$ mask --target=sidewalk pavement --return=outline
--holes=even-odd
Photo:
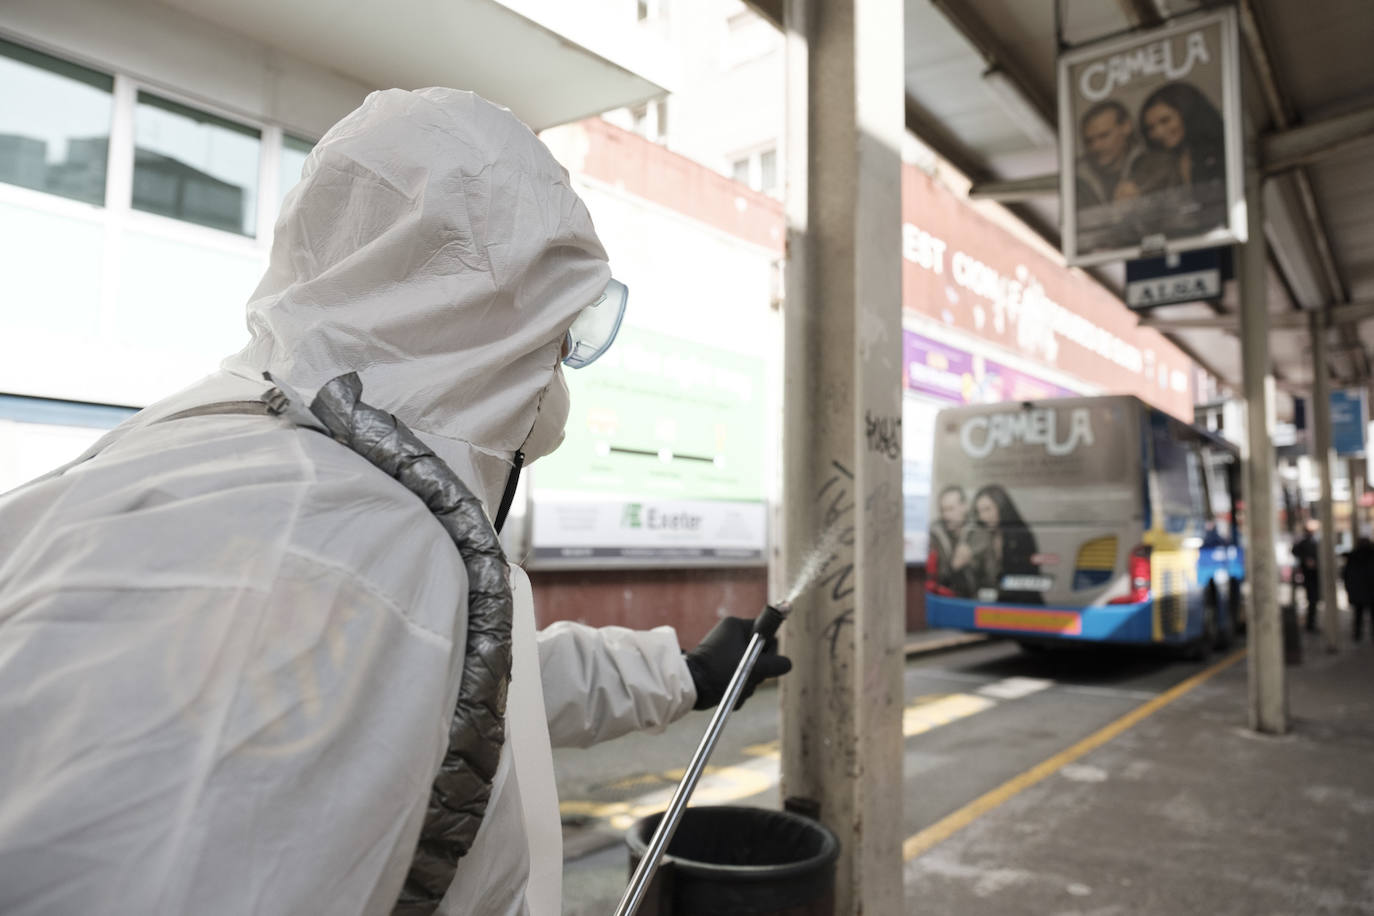
[[[1242,658],[1088,751],[1061,755],[1030,772],[1020,785],[1005,786],[1004,801],[922,849],[909,843],[905,877],[908,914],[1096,914],[1374,914],[1374,645],[1366,641],[1331,656],[1316,636],[1308,636],[1302,666],[1287,668],[1291,721],[1288,735],[1263,737],[1247,729],[1247,659]]]

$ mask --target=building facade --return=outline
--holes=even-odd
[[[783,286],[783,49],[779,32],[737,0],[601,2],[571,17],[555,3],[489,1],[475,6],[487,31],[537,49],[551,32],[568,40],[541,52],[539,80],[496,59],[488,71],[450,71],[447,45],[407,48],[382,19],[344,22],[330,39],[309,31],[323,5],[277,8],[131,0],[27,0],[0,12],[0,301],[0,492],[69,459],[133,411],[208,373],[247,339],[242,310],[266,264],[274,220],[313,142],[375,87],[466,82],[526,117],[569,171],[632,298],[619,342],[599,364],[569,374],[574,406],[562,450],[530,468],[504,538],[511,556],[531,570],[541,623],[564,618],[632,626],[675,625],[688,645],[725,614],[752,615],[765,603],[771,520],[780,496]],[[1191,419],[1193,366],[1160,335],[1139,329],[1120,302],[996,205],[970,203],[961,178],[910,137],[902,175],[904,351],[904,489],[911,628],[922,625],[920,581],[929,521],[930,431],[941,406],[981,401],[1114,392],[1133,393]],[[405,9],[444,19],[428,0],[407,0]]]

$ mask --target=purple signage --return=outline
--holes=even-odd
[[[903,376],[905,388],[952,403],[973,404],[1078,396],[1078,393],[968,352],[905,330],[903,334],[904,356]]]

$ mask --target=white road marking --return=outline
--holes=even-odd
[[[968,694],[954,694],[945,697],[906,707],[903,712],[903,737],[911,737],[957,720],[983,711],[996,705],[993,700]]]
[[[1042,691],[1053,686],[1054,682],[1046,679],[1023,677],[1011,677],[982,687],[977,692],[982,695],[1004,700],[1017,699]]]

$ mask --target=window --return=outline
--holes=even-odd
[[[1150,419],[1154,470],[1157,488],[1154,508],[1163,520],[1164,530],[1173,533],[1190,533],[1201,513],[1204,494],[1202,489],[1201,470],[1195,434],[1184,425],[1158,414],[1153,414]]]
[[[774,190],[777,185],[777,158],[775,149],[768,149],[760,154],[760,179],[758,189],[767,192]]]
[[[0,140],[0,181],[94,204],[104,203],[109,139],[112,110],[113,77],[8,42],[0,41]]]
[[[637,0],[637,21],[644,21],[649,19],[652,13],[651,6],[651,0]]]
[[[770,147],[747,154],[734,160],[731,167],[732,178],[756,191],[772,194],[776,194],[779,188],[778,163],[776,147]]]
[[[1208,519],[1212,521],[1217,535],[1224,539],[1229,539],[1231,535],[1234,511],[1233,502],[1236,473],[1234,467],[1235,462],[1230,454],[1207,447],[1204,451],[1208,504]]]
[[[309,152],[313,149],[314,143],[284,133],[282,136],[281,153],[279,161],[279,170],[277,212],[279,213],[286,194],[301,180],[303,167]]]
[[[656,131],[657,139],[661,142],[666,140],[668,128],[668,103],[667,99],[662,99],[656,102]]]
[[[133,208],[251,237],[255,235],[256,225],[260,134],[259,130],[147,93],[139,91],[135,111],[135,154],[132,203]]]

